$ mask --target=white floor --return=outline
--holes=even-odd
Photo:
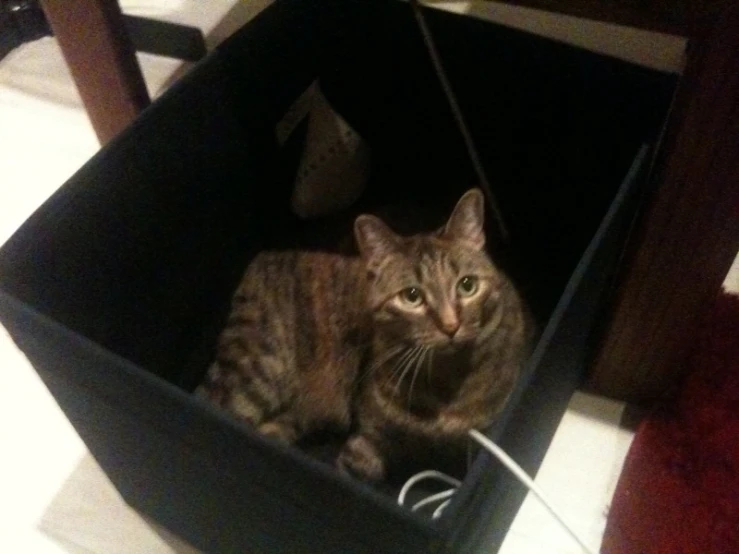
[[[185,553],[195,551],[137,515],[122,502],[33,370],[5,332],[0,327],[0,366],[3,375],[0,391],[0,553],[144,554]],[[21,47],[0,63],[0,243],[4,242],[19,225],[61,184],[99,148],[54,39],[45,39]],[[574,395],[537,480],[592,547],[597,550],[605,523],[608,507],[632,434],[618,427],[623,405],[580,393]],[[210,0],[207,4],[198,0],[123,0],[125,12],[198,25],[211,35],[209,41],[213,44],[270,1]],[[501,551],[506,554],[562,554],[580,551],[533,499],[526,500]],[[173,60],[139,55],[151,94],[155,95],[179,65]]]

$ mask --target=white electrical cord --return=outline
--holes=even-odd
[[[522,468],[495,443],[476,429],[469,430],[469,435],[487,450],[500,460],[513,475],[532,492],[568,533],[580,546],[586,554],[595,554],[570,526],[553,506],[540,488]]]
[[[478,430],[472,429],[468,433],[471,438],[492,454],[523,484],[531,491],[567,532],[579,545],[586,554],[595,554],[568,524],[547,498],[541,489],[521,467],[497,445]],[[455,487],[432,495],[417,502],[410,509],[414,511],[440,500],[444,500],[435,510],[432,515],[432,519],[438,519],[448,505],[461,482],[443,473],[433,470],[427,470],[412,476],[403,486],[398,497],[398,505],[404,505],[406,497],[411,488],[421,481],[429,479],[437,479]]]
[[[450,502],[450,498],[461,484],[459,480],[436,470],[425,470],[409,478],[400,491],[398,498],[399,505],[404,505],[406,497],[411,488],[423,480],[434,479],[441,481],[454,487],[431,495],[419,501],[411,507],[411,511],[416,511],[424,506],[431,504],[440,500],[445,500],[436,509],[432,515],[432,519],[437,519],[442,513],[444,509]]]
[[[455,487],[452,491],[461,486],[461,481],[458,480],[441,472],[434,470],[425,470],[409,478],[400,491],[398,498],[398,503],[403,506],[407,494],[414,485],[423,480],[431,478],[437,479]]]

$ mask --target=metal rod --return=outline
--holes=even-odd
[[[501,236],[504,242],[508,242],[509,236],[508,229],[496,198],[486,175],[485,170],[461,109],[448,77],[445,71],[437,48],[427,23],[421,6],[418,0],[409,0],[437,75],[449,104],[455,120],[464,140],[470,159],[492,211],[498,225]]]

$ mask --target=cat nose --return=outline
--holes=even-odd
[[[441,319],[440,324],[441,329],[449,338],[453,338],[455,334],[456,334],[460,327],[460,321],[455,317],[451,318],[445,318]]]

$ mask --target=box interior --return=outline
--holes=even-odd
[[[478,183],[408,7],[399,1],[350,2],[326,2],[321,10],[301,2],[279,1],[222,46],[151,107],[128,131],[101,151],[49,200],[0,251],[0,286],[5,293],[180,390],[193,391],[206,370],[234,288],[249,260],[261,249],[336,248],[358,213],[391,207],[426,214],[399,231],[412,232],[444,220],[459,195]],[[492,255],[515,279],[541,325],[546,323],[641,145],[657,139],[675,83],[673,77],[478,20],[430,10],[429,21],[511,232],[511,244],[503,245],[488,222]],[[303,222],[289,212],[289,199],[300,147],[300,132],[282,149],[275,143],[274,128],[289,105],[317,77],[331,103],[370,144],[373,158],[370,185],[360,200],[342,215]]]

